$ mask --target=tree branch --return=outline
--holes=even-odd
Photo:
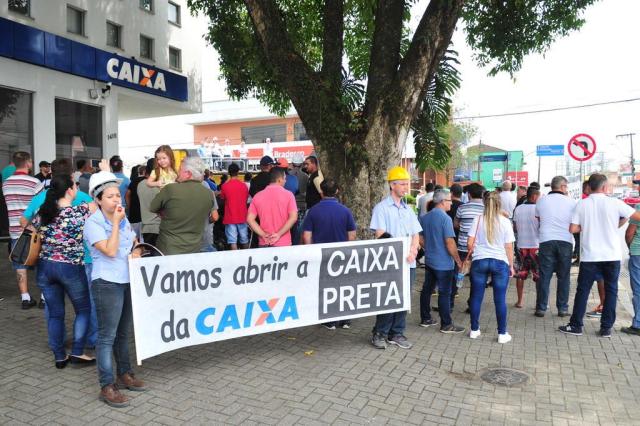
[[[403,15],[405,2],[401,0],[378,0],[375,16],[375,28],[372,43],[368,76],[367,91],[365,110],[365,116],[376,109],[382,93],[385,93],[396,74],[399,65],[403,23]]]
[[[318,104],[320,81],[319,77],[309,65],[303,57],[296,52],[290,39],[280,11],[275,1],[271,0],[244,0],[255,30],[261,44],[263,51],[274,71],[275,76],[278,82],[288,94],[301,119],[305,124],[306,130],[312,135],[320,130],[319,104]]]
[[[450,43],[451,38],[461,11],[463,0],[431,0],[417,28],[408,50],[400,65],[396,78],[388,90],[389,98],[392,102],[390,113],[409,121],[414,117],[420,106],[426,92],[425,88],[433,77],[440,61]],[[404,125],[409,123],[398,123]]]
[[[333,93],[337,93],[340,87],[341,81],[342,59],[343,54],[344,18],[344,0],[328,0],[324,1],[323,16],[323,57],[321,74],[324,80],[328,82]]]

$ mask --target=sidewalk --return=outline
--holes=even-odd
[[[444,335],[435,328],[419,328],[418,294],[415,290],[406,334],[415,347],[408,351],[392,347],[384,351],[374,349],[368,342],[373,318],[355,320],[352,329],[330,331],[318,326],[290,330],[183,349],[149,359],[135,371],[148,382],[149,391],[142,393],[126,392],[132,399],[130,408],[112,409],[96,399],[99,392],[95,368],[55,370],[49,349],[42,309],[21,310],[9,264],[3,260],[0,271],[5,278],[0,287],[0,326],[3,331],[0,338],[0,424],[191,424],[320,424],[473,424],[634,425],[640,420],[640,338],[619,332],[619,327],[628,325],[631,317],[624,307],[630,295],[627,273],[621,275],[617,323],[612,339],[597,338],[598,320],[585,319],[585,333],[582,337],[567,336],[555,331],[568,318],[558,318],[554,308],[542,319],[534,317],[535,287],[529,280],[526,284],[525,309],[514,309],[515,285],[509,286],[509,328],[514,340],[507,345],[498,345],[491,290],[486,293],[481,320],[482,337],[474,342],[465,335]],[[487,367],[505,367],[523,371],[531,376],[530,384],[508,387],[486,383],[478,377]],[[454,322],[469,328],[468,316],[463,312],[468,294],[468,281],[454,307]],[[420,268],[414,290],[421,286],[424,274]],[[595,286],[589,306],[595,305]],[[571,286],[575,291],[576,267]],[[32,295],[40,291],[31,283]]]

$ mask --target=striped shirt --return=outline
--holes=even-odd
[[[3,192],[7,208],[9,221],[9,230],[11,239],[18,239],[22,231],[20,224],[20,218],[28,206],[32,198],[42,190],[45,185],[40,180],[25,173],[18,171],[3,182],[2,187]]]
[[[483,213],[484,209],[484,205],[481,200],[477,201],[472,199],[470,202],[460,205],[456,213],[456,218],[459,222],[458,246],[458,250],[464,252],[468,251],[467,243],[468,239],[468,233],[475,218]]]

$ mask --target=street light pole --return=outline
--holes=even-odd
[[[629,137],[630,143],[630,161],[632,177],[631,179],[634,180],[635,178],[635,162],[633,148],[633,137],[636,133],[629,133],[625,134],[622,134],[616,135],[616,138],[627,137]]]

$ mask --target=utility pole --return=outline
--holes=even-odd
[[[478,161],[477,181],[482,182],[481,177],[481,165],[482,145],[482,141],[480,138],[478,148],[478,157],[477,161]]]
[[[636,133],[628,133],[626,134],[622,134],[616,135],[616,138],[627,137],[629,137],[630,145],[630,159],[631,171],[632,175],[631,180],[635,180],[635,162],[633,148],[633,137]]]

